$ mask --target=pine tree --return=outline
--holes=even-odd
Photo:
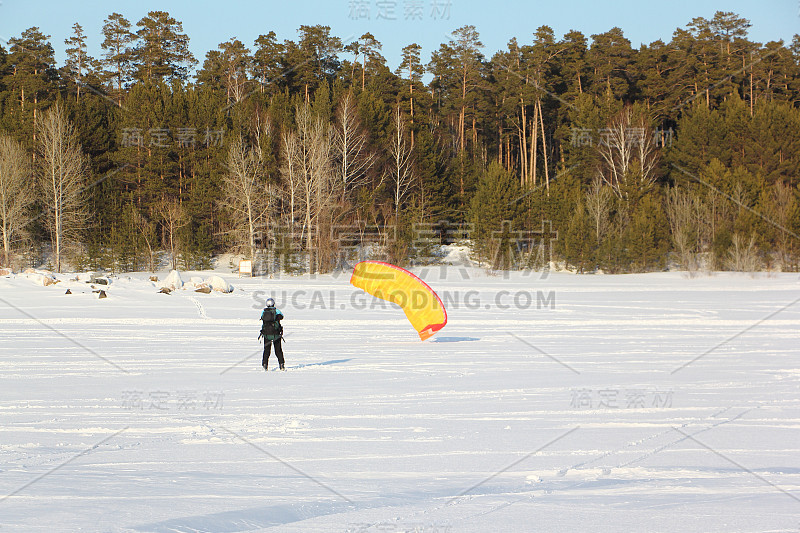
[[[173,80],[187,80],[190,69],[196,64],[196,60],[188,48],[189,38],[183,31],[182,23],[170,16],[166,11],[151,11],[136,24],[140,28],[136,33],[138,40],[133,56],[134,78],[141,82],[156,83],[162,81],[169,83]]]
[[[474,228],[472,235],[474,250],[478,257],[489,262],[493,268],[504,269],[512,267],[515,255],[514,242],[512,232],[518,229],[520,212],[519,198],[522,194],[520,185],[514,175],[493,162],[479,178],[476,192],[471,202],[469,218]]]
[[[402,50],[402,60],[396,71],[397,76],[401,77],[406,76],[404,79],[408,82],[410,107],[409,111],[410,115],[412,141],[412,147],[414,143],[414,88],[419,85],[424,74],[424,68],[421,62],[420,56],[421,52],[421,46],[415,43],[406,46]]]
[[[81,25],[76,22],[73,26],[74,34],[64,42],[68,47],[65,51],[66,55],[65,70],[66,77],[75,83],[76,89],[76,99],[80,100],[81,88],[84,83],[84,72],[90,70],[95,63],[94,59],[88,56],[87,51],[86,37],[84,33]]]
[[[475,26],[467,25],[452,32],[452,38],[449,43],[441,45],[440,49],[432,54],[432,58],[428,68],[435,78],[433,87],[440,91],[440,98],[449,100],[454,109],[458,113],[455,119],[456,143],[459,153],[463,154],[466,149],[466,142],[465,133],[468,121],[467,110],[474,102],[480,81],[481,75],[483,56],[480,51],[483,46]],[[460,191],[463,197],[463,185]]]
[[[252,61],[252,70],[253,76],[259,83],[259,89],[261,93],[268,92],[274,94],[277,88],[283,87],[285,84],[282,62],[282,58],[285,51],[284,45],[277,42],[275,31],[271,31],[266,34],[260,35],[254,42],[255,50]]]
[[[731,152],[726,138],[728,134],[727,125],[719,112],[708,108],[703,100],[698,99],[684,113],[677,126],[679,133],[667,153],[666,157],[670,167],[670,173],[676,181],[683,181],[695,175],[713,159],[717,159],[725,164],[729,164],[731,160]]]
[[[545,185],[548,192],[550,187],[548,155],[553,146],[548,146],[542,101],[549,94],[553,94],[553,85],[549,80],[554,78],[554,60],[563,50],[562,46],[556,44],[552,29],[547,26],[540,26],[534,34],[534,42],[532,46],[523,48],[523,61],[527,64],[524,72],[526,77],[527,101],[533,104],[533,119],[530,125],[531,142],[529,148],[527,138],[523,135],[520,144],[523,163],[523,176],[527,178],[523,181],[536,187],[538,170],[537,159],[538,152],[542,154],[541,163],[543,170]],[[524,110],[524,96],[521,120],[523,127],[521,131],[525,134],[525,123],[527,119],[527,114]],[[541,153],[538,148],[539,141],[541,145]]]
[[[12,96],[10,107],[7,112],[14,116],[14,129],[18,131],[18,140],[24,140],[26,145],[32,148],[36,142],[36,132],[33,124],[39,119],[41,112],[55,95],[57,76],[55,65],[54,50],[48,41],[49,36],[44,34],[35,26],[24,31],[19,38],[12,38],[8,41],[10,46],[8,60],[10,66],[4,82]]]
[[[361,36],[359,40],[362,59],[361,77],[361,89],[364,90],[366,85],[365,83],[368,71],[372,77],[379,72],[381,67],[385,67],[385,59],[380,52],[382,45],[371,33],[367,32]]]
[[[132,46],[137,36],[131,30],[131,23],[119,13],[112,13],[105,21],[102,31],[105,38],[101,45],[104,52],[101,62],[105,69],[102,74],[104,81],[116,88],[117,101],[121,107],[123,89],[131,79],[134,59],[134,50]]]
[[[305,101],[310,103],[312,94],[323,81],[330,83],[340,68],[338,54],[342,49],[341,39],[330,34],[330,27],[321,25],[309,26],[303,25],[297,30],[300,34],[300,39],[298,43],[286,41],[285,46],[284,65],[290,88],[295,93],[302,94]]]
[[[203,67],[197,74],[198,83],[208,86],[211,90],[220,89],[226,91],[226,98],[229,105],[242,101],[248,93],[248,78],[253,68],[249,50],[237,38],[219,44],[218,50],[208,51]]]
[[[642,199],[631,216],[630,223],[626,225],[623,235],[624,248],[622,252],[623,261],[629,264],[632,270],[640,272],[662,269],[666,263],[666,259],[669,248],[669,226],[660,200],[657,195],[647,195]]]
[[[586,55],[587,64],[592,70],[591,88],[593,93],[597,95],[607,93],[618,99],[628,98],[630,93],[634,52],[628,39],[624,37],[623,32],[620,28],[616,27],[608,31],[600,34],[592,35],[592,44]]]
[[[586,69],[587,38],[580,32],[573,30],[565,34],[561,42],[561,47],[562,51],[557,59],[559,65],[557,70],[560,74],[563,84],[558,93],[574,97],[584,92],[584,86],[588,77],[588,73]]]
[[[660,122],[673,117],[673,107],[679,103],[672,99],[672,93],[674,89],[674,78],[677,65],[673,62],[675,51],[673,47],[665,44],[662,40],[658,40],[647,46],[643,46],[639,52],[637,61],[635,65],[636,69],[637,85],[651,112]]]
[[[791,52],[783,45],[783,41],[770,41],[765,44],[763,48],[752,50],[745,73],[749,78],[749,86],[746,91],[748,95],[748,102],[754,107],[761,102],[769,102],[774,100],[791,101],[791,82],[794,68]]]
[[[588,270],[592,270],[591,266],[593,261],[592,252],[593,244],[591,222],[583,202],[579,201],[576,206],[568,226],[563,233],[563,240],[562,247],[566,263],[576,268],[579,274]]]

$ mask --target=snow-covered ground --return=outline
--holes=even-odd
[[[679,273],[616,276],[530,275],[493,276],[479,270],[451,267],[417,270],[448,304],[449,324],[430,341],[421,343],[399,309],[376,303],[349,285],[349,275],[242,279],[221,273],[236,289],[230,294],[192,292],[193,283],[165,295],[146,273],[112,278],[104,300],[75,275],[59,275],[60,282],[46,287],[36,275],[0,277],[0,531],[235,532],[246,531],[720,531],[800,531],[800,280],[796,274],[750,276],[727,274],[689,278]],[[285,315],[287,372],[263,372],[260,366],[259,313],[265,297],[274,296]],[[183,282],[209,274],[182,273]]]

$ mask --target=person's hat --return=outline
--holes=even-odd
[[[275,307],[275,302],[273,298],[268,298],[265,303],[267,308],[270,308]]]

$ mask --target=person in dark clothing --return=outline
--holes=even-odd
[[[264,336],[264,348],[262,362],[262,366],[266,372],[268,369],[268,362],[271,352],[271,347],[274,344],[280,370],[285,370],[283,350],[281,345],[283,328],[280,322],[284,317],[281,311],[275,307],[275,301],[271,298],[266,299],[266,307],[263,311],[261,316],[262,326],[260,337]]]

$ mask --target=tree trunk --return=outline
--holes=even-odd
[[[539,109],[536,104],[534,107],[534,115],[532,125],[532,136],[531,143],[532,147],[531,152],[531,162],[530,162],[532,178],[532,184],[535,188],[537,184],[537,165],[538,131],[537,124],[539,116]]]
[[[466,63],[463,68],[462,85],[462,96],[460,118],[459,124],[459,128],[460,150],[463,152],[465,149],[465,140],[464,136],[465,126],[466,93],[467,77],[467,68]]]
[[[252,206],[252,202],[248,201],[248,221],[249,237],[250,259],[255,261],[255,226],[253,218]]]
[[[502,168],[503,164],[503,143],[502,128],[502,124],[498,121],[498,163]]]
[[[472,129],[472,137],[473,149],[473,153],[474,155],[475,146],[477,146],[477,135],[476,120],[475,111],[473,108]]]
[[[538,106],[540,123],[541,124],[542,142],[544,162],[545,178],[546,182],[546,186],[548,197],[549,195],[549,179],[548,160],[547,153],[546,138],[543,119],[543,114],[541,106],[541,102],[540,98],[537,102]]]
[[[9,266],[10,245],[8,231],[4,226],[3,231],[3,244],[4,258],[3,265]]]
[[[754,106],[753,93],[754,95],[753,86],[753,66],[751,63],[750,70],[750,112],[751,118],[753,117],[754,113]],[[744,62],[744,56],[743,58],[743,64]]]
[[[413,149],[415,143],[414,138],[414,109],[413,86],[413,80],[410,84],[410,120],[411,124],[410,133],[411,146]]]
[[[521,183],[523,186],[529,181],[528,168],[527,143],[527,133],[526,129],[527,125],[527,120],[524,99],[520,99],[521,115],[520,126],[520,139],[521,169]]]

